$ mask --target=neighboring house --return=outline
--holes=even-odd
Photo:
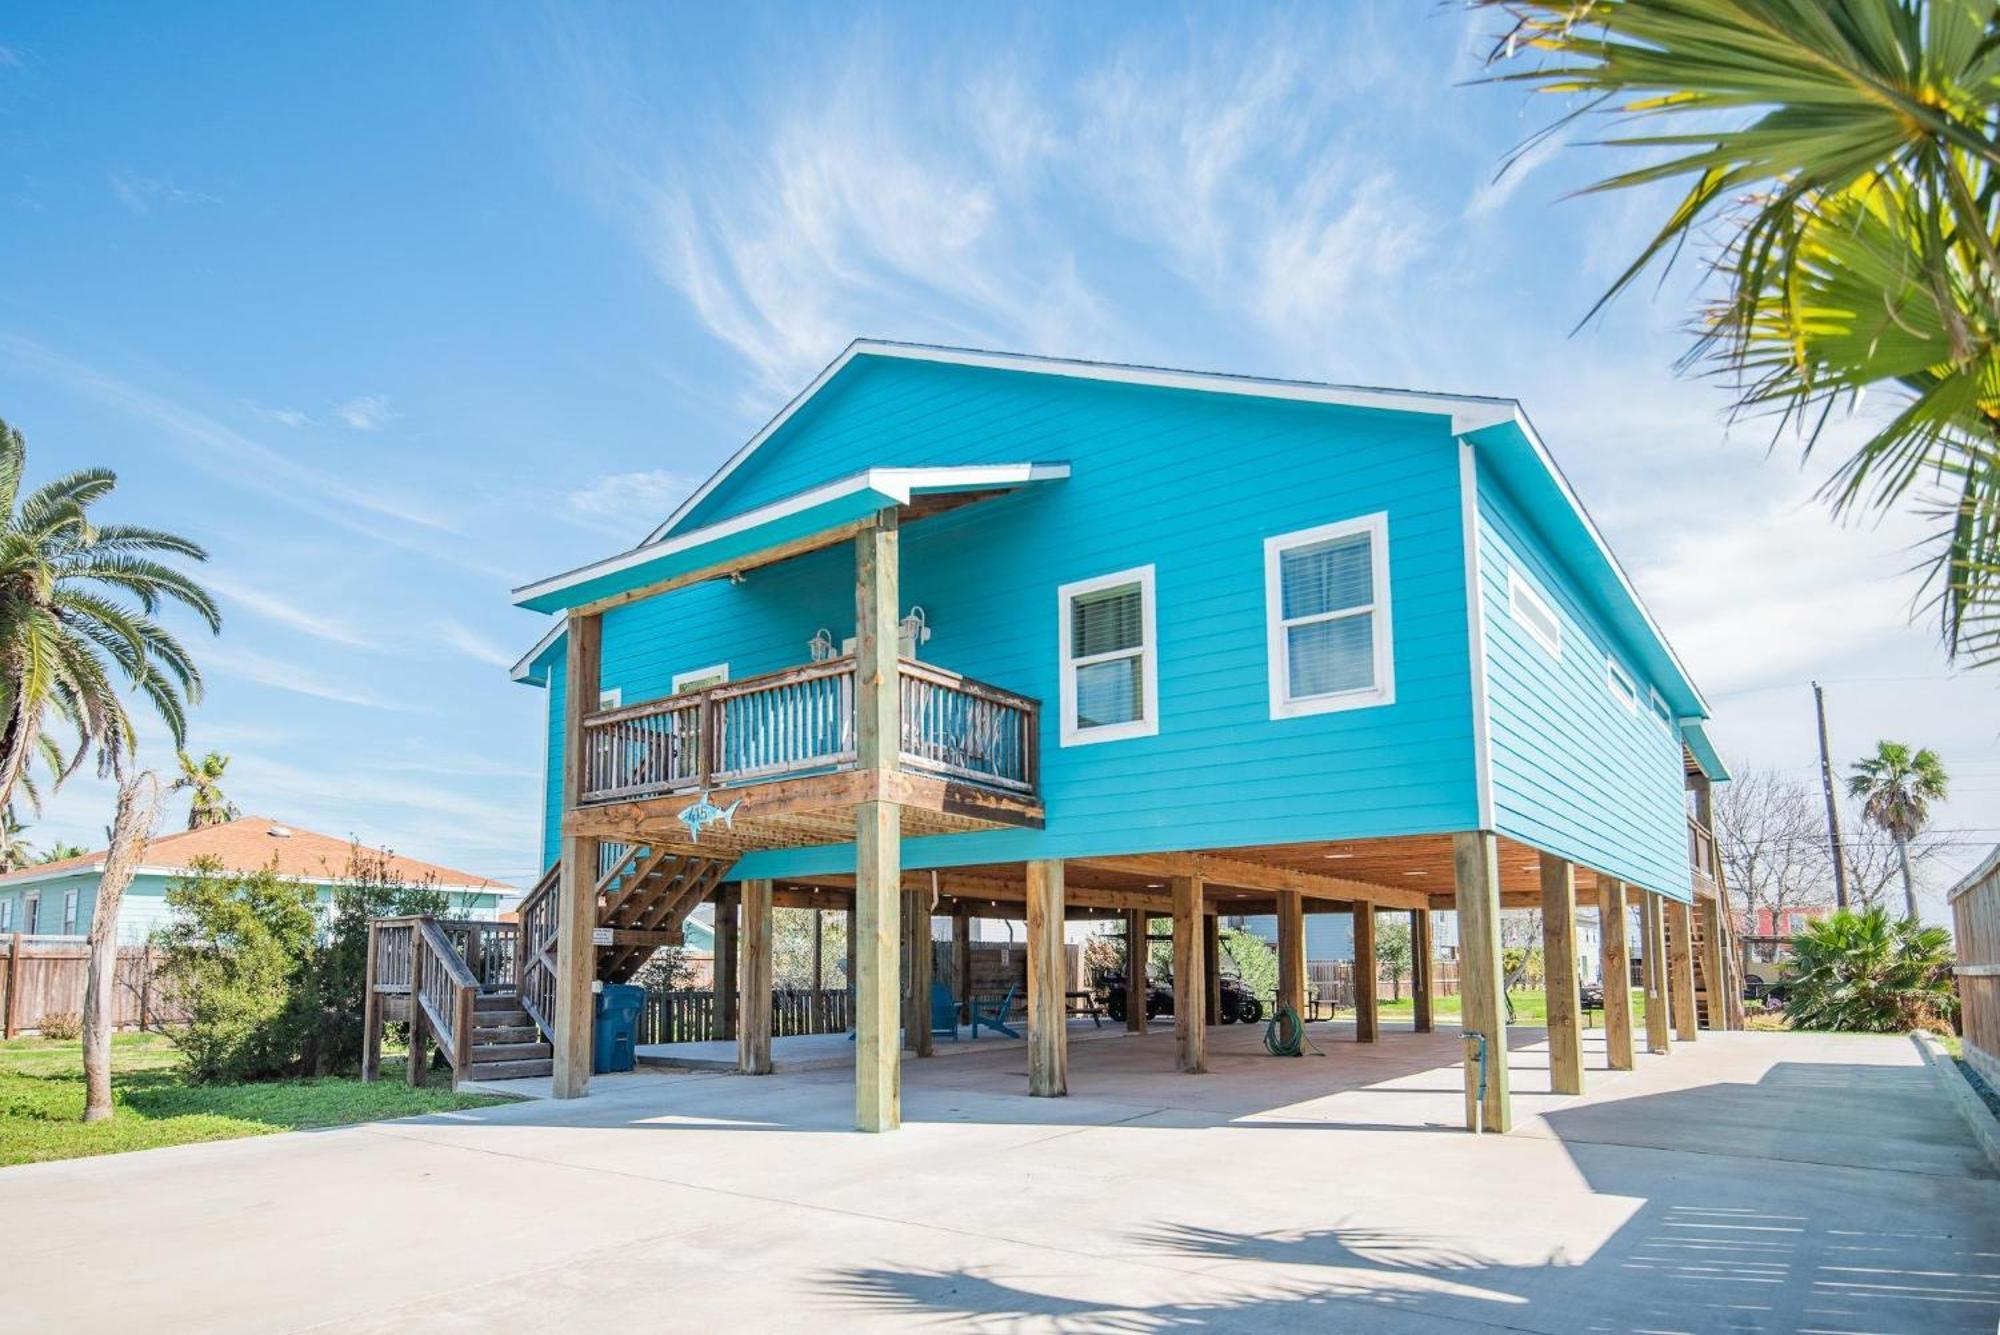
[[[1797,935],[1807,923],[1830,916],[1833,911],[1832,906],[1811,906],[1807,907],[1788,907],[1776,910],[1761,906],[1752,911],[1738,911],[1737,917],[1740,933],[1747,938],[1785,938]]]
[[[440,865],[360,847],[351,841],[324,835],[257,816],[245,816],[228,822],[150,839],[120,906],[118,936],[122,942],[141,942],[170,918],[164,895],[169,882],[188,873],[197,861],[213,860],[229,871],[248,872],[274,866],[280,874],[319,887],[324,901],[335,884],[351,879],[349,870],[357,854],[387,878],[430,886],[449,895],[455,906],[475,916],[493,917],[502,902],[519,893],[512,886]],[[0,934],[83,935],[89,931],[106,852],[97,851],[0,875]]]
[[[1467,1016],[1499,1013],[1481,970],[1499,955],[1498,908],[1541,904],[1544,863],[1585,909],[1627,894],[1657,920],[1716,903],[1685,803],[1727,777],[1705,732],[1708,707],[1520,407],[1512,400],[1342,387],[860,341],[854,344],[639,546],[517,590],[518,606],[562,615],[514,671],[548,696],[544,858],[560,867],[524,905],[525,1002],[557,1042],[557,1092],[580,1092],[587,1036],[552,1022],[557,986],[558,897],[589,893],[605,843],[615,844],[601,902],[597,977],[611,978],[690,902],[852,905],[860,921],[859,1014],[877,1017],[876,989],[896,987],[896,913],[1028,920],[1031,960],[1060,939],[1063,912],[1172,916],[1177,935],[1211,930],[1216,916],[1273,915],[1303,958],[1301,915],[1457,910]],[[856,1042],[859,1122],[893,1126],[896,1041],[866,1021]],[[1031,1089],[1050,1093],[1068,1080],[1060,1041],[1031,1048]],[[1186,1025],[1175,1060],[1199,1068],[1202,1029]],[[1176,982],[1185,1016],[1205,984],[1198,966]],[[1502,1123],[1504,1079],[1488,1095]]]

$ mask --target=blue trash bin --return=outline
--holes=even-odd
[[[644,1003],[645,990],[639,986],[606,984],[597,995],[595,1011],[593,1072],[599,1074],[631,1071],[634,1067],[636,1018]]]

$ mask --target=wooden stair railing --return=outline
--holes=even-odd
[[[416,1040],[415,1026],[425,1024],[450,1063],[456,1080],[472,1066],[473,1009],[481,989],[477,977],[433,917],[417,919],[413,960],[412,1051],[410,1066],[413,1083],[421,1083],[421,1043]]]
[[[415,916],[375,920],[370,924],[362,1078],[370,1082],[378,1077],[383,1023],[405,1019],[411,1028],[408,1079],[419,1086],[426,1078],[430,1043],[433,1039],[451,1067],[454,1084],[469,1079],[503,1079],[550,1074],[554,1055],[512,987],[518,959],[515,924]]]

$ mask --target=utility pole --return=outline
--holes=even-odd
[[[1812,684],[1817,717],[1820,770],[1826,807],[1830,850],[1834,874],[1837,909],[1845,910],[1849,905],[1844,854],[1833,774],[1829,754],[1823,689],[1815,680]]]

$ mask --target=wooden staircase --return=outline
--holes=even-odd
[[[408,1021],[411,1031],[410,1079],[422,1083],[428,1042],[434,1040],[451,1065],[454,1082],[544,1076],[552,1074],[561,863],[551,868],[522,902],[515,922],[475,922],[426,916],[378,919],[370,924],[363,1079],[374,1080],[379,1064],[381,1032],[385,1022]],[[735,859],[634,845],[612,848],[594,885],[597,929],[595,976],[603,983],[629,982],[660,948],[683,943],[686,916],[713,892]]]

